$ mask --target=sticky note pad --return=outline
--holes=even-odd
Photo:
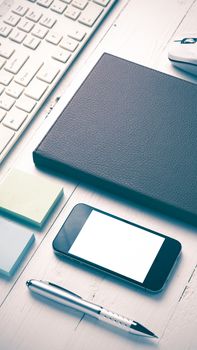
[[[34,234],[29,232],[25,229],[19,225],[10,222],[0,217],[0,273],[10,277],[14,272],[20,263],[21,261],[28,251],[31,245],[34,241]]]
[[[53,182],[38,175],[32,175],[16,169],[13,169],[8,175],[0,186],[0,211],[5,212],[29,222],[37,226],[41,227],[51,211],[54,206],[60,197],[63,193],[62,187],[58,185],[53,183]]]

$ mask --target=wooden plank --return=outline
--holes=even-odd
[[[0,348],[4,350],[45,348],[49,349],[105,349],[109,347],[117,350],[154,348],[165,349],[184,349],[189,348],[193,350],[197,348],[196,327],[196,309],[197,305],[196,290],[196,250],[197,246],[196,229],[184,224],[118,198],[107,193],[80,185],[74,193],[69,201],[57,218],[58,210],[41,233],[36,233],[37,245],[12,281],[0,280],[0,289],[2,305],[0,309]],[[77,264],[67,263],[54,255],[51,244],[60,227],[73,206],[79,202],[84,202],[119,216],[168,235],[180,240],[183,246],[183,254],[164,291],[159,294],[150,294],[101,273],[85,268],[80,268]],[[195,1],[177,1],[149,0],[130,1],[113,26],[86,63],[89,67],[99,56],[102,52],[107,51],[120,56],[170,73],[174,73],[168,65],[166,50],[169,41],[182,22],[187,26],[187,16],[193,18],[191,6]],[[126,334],[105,325],[87,316],[83,317],[82,313],[58,306],[41,298],[32,296],[25,285],[26,280],[31,278],[50,280],[78,293],[87,299],[126,316],[131,317],[144,324],[159,336],[159,340],[152,341]],[[33,140],[22,157],[15,163],[20,168],[36,171],[29,157],[32,150]],[[62,181],[65,187],[66,201],[76,185],[62,179],[53,181]]]
[[[196,234],[194,229],[165,218],[147,210],[142,213],[142,208],[121,201],[115,196],[110,198],[106,193],[97,194],[84,187],[76,190],[68,204],[63,211],[33,257],[1,308],[0,313],[0,324],[1,342],[4,350],[9,343],[10,350],[15,348],[24,349],[32,349],[36,347],[54,349],[54,344],[58,344],[58,349],[64,349],[68,346],[73,349],[91,349],[94,343],[94,349],[105,348],[109,345],[116,349],[138,348],[142,349],[151,344],[149,339],[148,343],[143,338],[130,336],[120,331],[103,325],[87,316],[82,319],[82,313],[72,311],[67,308],[63,308],[41,298],[31,295],[25,285],[26,280],[32,278],[50,280],[63,286],[96,303],[104,306],[126,316],[131,317],[144,324],[161,337],[165,332],[168,323],[174,316],[177,306],[189,277],[196,263]],[[58,230],[73,206],[79,202],[85,202],[140,224],[145,224],[150,228],[164,233],[180,240],[184,246],[183,256],[167,286],[163,293],[157,294],[150,294],[109,276],[84,267],[80,268],[77,264],[67,263],[54,255],[51,244]],[[189,341],[186,334],[183,336]]]
[[[97,49],[101,51],[106,51],[138,63],[155,68],[164,49],[171,39],[179,27],[189,10],[192,14],[192,4],[195,8],[195,0],[175,1],[152,0],[147,2],[143,0],[136,0],[129,2],[123,14],[116,20],[112,29],[107,34],[105,38]],[[195,14],[192,21],[195,22]],[[168,61],[167,56],[166,59]]]
[[[183,293],[176,308],[175,312],[173,316],[169,321],[161,340],[162,347],[166,349],[171,349],[176,343],[177,349],[190,349],[195,350],[197,347],[197,318],[196,314],[197,306],[197,265],[196,265],[186,285]]]

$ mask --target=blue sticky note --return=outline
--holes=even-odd
[[[20,263],[21,261],[28,251],[35,238],[33,233],[27,231],[26,229],[19,225],[2,218],[0,218],[0,273],[10,277],[14,272]]]

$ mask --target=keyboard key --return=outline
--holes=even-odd
[[[92,1],[102,6],[106,7],[108,4],[110,0],[94,0]]]
[[[37,4],[41,6],[46,8],[50,7],[51,3],[52,5],[53,0],[37,0]]]
[[[21,85],[18,84],[13,81],[12,82],[6,89],[5,93],[10,96],[16,99],[19,98],[22,93],[24,89]]]
[[[32,36],[28,36],[24,41],[23,45],[33,50],[35,50],[37,48],[41,41],[39,39]]]
[[[58,67],[51,63],[45,63],[44,65],[39,72],[37,76],[37,78],[45,82],[50,84],[55,78],[59,72],[61,70]]]
[[[29,85],[25,93],[25,95],[31,97],[33,99],[38,101],[43,95],[47,89],[48,87],[49,86],[45,83],[37,79],[34,79]]]
[[[4,125],[0,125],[0,153],[2,153],[5,148],[10,141],[13,137],[16,134],[13,131],[8,128],[3,126]]]
[[[41,63],[32,62],[32,60],[28,60],[25,65],[16,77],[14,81],[23,86],[27,86],[30,82],[41,67],[43,65],[42,61]]]
[[[23,32],[17,29],[14,29],[11,34],[10,33],[9,39],[17,43],[22,43],[26,36],[27,35]]]
[[[6,112],[4,110],[0,109],[0,120],[1,122],[6,115]]]
[[[57,32],[49,32],[49,33],[46,38],[46,41],[55,45],[58,45],[62,38],[62,35]]]
[[[48,28],[52,28],[56,22],[56,20],[54,18],[46,16],[43,16],[40,21],[39,23],[44,26]]]
[[[60,78],[69,67],[95,29],[95,25],[100,24],[103,14],[107,13],[108,9],[115,0],[11,0],[8,12],[3,15],[0,21],[0,123],[5,129],[9,129],[15,134],[12,141],[8,143],[2,154],[0,152],[0,163],[13,145],[17,140],[22,131],[34,116],[38,108],[54,87]],[[24,122],[22,116],[17,125],[12,110],[16,110],[24,116],[28,115]],[[85,19],[83,13],[86,15]]]
[[[11,81],[12,81],[13,77],[13,75],[8,72],[7,72],[4,70],[2,70],[0,76],[0,83],[6,86],[8,86]]]
[[[88,2],[87,0],[73,0],[72,3],[72,5],[79,9],[83,10],[86,6],[87,6]]]
[[[89,3],[87,7],[85,9],[81,15],[79,19],[79,22],[86,25],[90,27],[94,24],[103,11],[103,8],[102,8],[96,4],[92,3]]]
[[[2,94],[5,88],[3,85],[0,85],[0,96]]]
[[[12,97],[6,96],[5,94],[1,96],[0,99],[0,108],[5,109],[3,110],[9,111],[14,104],[15,103],[15,99],[11,98]]]
[[[30,21],[24,18],[23,17],[18,25],[18,28],[23,31],[27,33],[29,33],[32,29],[34,27],[34,23],[33,23]]]
[[[72,55],[67,51],[59,48],[58,50],[57,48],[56,52],[55,50],[52,56],[52,58],[53,58],[63,63],[66,63],[70,57]]]
[[[0,69],[5,65],[6,61],[6,60],[1,57],[0,58]]]
[[[72,38],[77,40],[78,41],[83,41],[81,40],[85,37],[86,33],[82,28],[75,28],[69,32],[68,36]]]
[[[41,39],[43,39],[46,35],[48,33],[48,29],[38,24],[36,24],[36,25],[32,31],[31,33],[32,35],[37,37]]]
[[[1,45],[0,48],[0,56],[1,56],[8,59],[11,57],[15,50],[11,47],[10,48],[7,44],[6,46]]]
[[[55,12],[61,14],[64,12],[67,6],[68,5],[65,5],[62,1],[56,0],[55,0],[51,6],[51,8],[50,9]]]
[[[13,27],[17,25],[20,20],[20,17],[14,14],[10,14],[6,17],[4,17],[4,23],[5,23]]]
[[[28,7],[20,5],[16,5],[12,8],[12,12],[18,15],[23,16],[27,13],[28,9]]]
[[[26,18],[36,23],[37,22],[39,21],[42,15],[42,13],[38,11],[33,10],[33,11],[31,10],[26,16]]]
[[[79,44],[76,40],[73,39],[68,37],[69,38],[65,38],[61,41],[60,46],[61,47],[70,51],[73,52],[75,51]]]
[[[65,16],[73,20],[75,20],[79,17],[80,13],[80,10],[77,9],[71,6],[67,8],[64,14]]]
[[[9,26],[5,24],[0,24],[0,36],[5,37],[7,37],[10,33],[12,30],[13,29]]]
[[[8,113],[6,117],[5,117],[3,121],[3,125],[6,126],[11,129],[17,131],[23,123],[27,117],[28,116],[26,112],[24,112],[19,109],[13,108],[10,113]]]
[[[33,99],[30,98],[25,96],[21,96],[19,99],[16,103],[16,107],[28,113],[30,113],[33,109],[35,107],[36,103]]]
[[[28,59],[30,57],[27,55],[23,55],[15,53],[7,63],[4,69],[9,72],[15,74],[17,74],[22,67]]]

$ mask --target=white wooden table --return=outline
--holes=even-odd
[[[24,224],[27,229],[35,233],[36,242],[16,273],[11,279],[0,278],[0,350],[66,350],[110,349],[119,350],[134,349],[197,350],[197,239],[196,228],[137,205],[123,199],[76,182],[71,179],[44,173],[35,168],[32,159],[32,152],[42,135],[54,121],[52,115],[44,120],[47,111],[56,96],[66,92],[65,100],[70,98],[84,77],[103,52],[109,52],[116,55],[196,83],[197,79],[173,68],[167,58],[168,44],[175,35],[197,30],[197,1],[189,0],[120,0],[108,18],[55,91],[15,150],[1,166],[0,174],[1,180],[12,167],[39,174],[63,185],[64,189],[64,197],[40,232]],[[181,258],[163,292],[158,294],[152,294],[99,272],[67,262],[57,257],[52,250],[52,242],[62,224],[74,205],[83,202],[180,240],[183,246]],[[81,313],[53,303],[31,294],[24,283],[31,278],[49,280],[73,291],[87,299],[142,323],[160,337],[156,341],[130,335],[106,325]]]

